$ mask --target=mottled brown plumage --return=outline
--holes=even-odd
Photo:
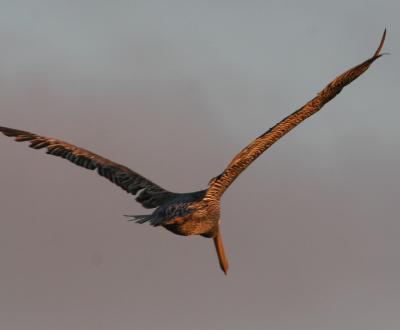
[[[77,165],[97,172],[129,193],[135,195],[139,192],[136,200],[146,208],[155,208],[152,214],[129,216],[138,223],[148,222],[154,226],[161,226],[178,235],[201,235],[205,237],[213,238],[221,268],[226,274],[228,269],[228,262],[225,254],[219,227],[220,217],[220,199],[224,192],[245,169],[266,150],[282,137],[303,121],[318,111],[347,85],[364,73],[374,61],[380,57],[386,34],[385,30],[378,48],[372,57],[342,74],[329,83],[320,93],[302,107],[284,119],[257,138],[246,147],[233,159],[222,173],[210,181],[207,189],[189,193],[174,193],[166,190],[128,168],[86,150],[65,142],[52,138],[38,135],[28,132],[0,126],[0,131],[7,136],[14,137],[17,142],[30,141],[30,147],[36,149],[46,148],[49,154],[67,159]]]

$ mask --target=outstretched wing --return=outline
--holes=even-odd
[[[315,97],[298,110],[288,116],[257,138],[246,147],[235,157],[221,174],[210,181],[209,187],[205,198],[219,198],[238,176],[257,158],[277,141],[303,121],[321,109],[324,105],[335,97],[345,86],[349,84],[367,70],[372,63],[381,56],[380,52],[383,46],[386,34],[386,28],[376,51],[372,57],[342,74],[336,78],[331,82]]]
[[[160,205],[167,200],[176,196],[177,194],[166,190],[135,172],[124,166],[113,162],[89,151],[59,140],[52,138],[38,135],[28,132],[0,126],[0,132],[9,137],[15,137],[16,142],[30,141],[30,147],[34,149],[39,149],[46,148],[48,154],[64,158],[79,166],[92,170],[96,169],[99,174],[117,185],[127,192],[133,195],[140,191],[136,199],[140,203],[146,208],[154,208]]]

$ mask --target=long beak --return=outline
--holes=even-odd
[[[223,272],[227,275],[227,273],[229,266],[227,258],[225,254],[221,234],[219,229],[217,233],[217,234],[213,239],[216,250],[218,256],[219,262],[219,264]]]

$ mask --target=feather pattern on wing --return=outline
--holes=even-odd
[[[113,162],[89,151],[71,144],[52,138],[38,135],[28,132],[5,127],[0,127],[0,132],[9,137],[15,137],[15,141],[19,142],[30,141],[30,147],[34,149],[39,149],[46,148],[48,154],[64,158],[77,165],[92,170],[97,169],[98,173],[112,182],[130,194],[135,195],[140,191],[136,199],[140,203],[146,208],[154,208],[175,197],[179,194],[168,191],[159,186],[135,172],[124,166]]]
[[[224,192],[243,171],[265,151],[286,134],[306,119],[318,111],[328,102],[341,92],[342,89],[353,81],[366,71],[374,61],[383,55],[380,52],[383,46],[386,34],[386,28],[376,51],[372,57],[342,74],[337,77],[331,82],[311,100],[302,107],[288,116],[257,138],[241,151],[234,158],[222,173],[211,180],[209,186],[206,198],[210,200],[219,199]]]

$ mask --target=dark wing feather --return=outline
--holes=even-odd
[[[257,158],[277,141],[303,121],[321,109],[324,105],[335,97],[344,87],[352,82],[368,69],[373,62],[381,56],[380,52],[383,46],[386,34],[385,30],[378,48],[372,57],[342,74],[336,78],[331,82],[315,97],[298,110],[288,116],[257,138],[246,147],[235,157],[221,174],[211,180],[207,191],[206,198],[212,199],[219,198],[238,176]]]
[[[124,166],[113,162],[89,151],[59,140],[52,138],[38,135],[28,132],[4,127],[0,127],[0,132],[9,137],[15,137],[15,141],[19,142],[30,141],[30,147],[34,149],[39,149],[46,148],[48,154],[64,158],[79,166],[92,170],[96,169],[99,174],[117,185],[130,194],[134,195],[141,190],[136,200],[146,208],[154,208],[162,204],[166,201],[179,195],[168,191],[159,186],[135,172]]]

